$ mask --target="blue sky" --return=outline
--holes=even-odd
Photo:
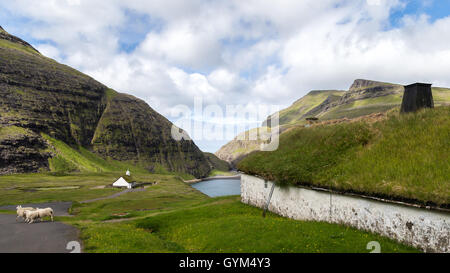
[[[393,26],[398,27],[401,23],[402,18],[406,15],[415,16],[422,14],[430,15],[430,21],[433,22],[436,20],[450,16],[450,0],[410,0],[405,2],[405,7],[400,8],[392,13],[390,17],[390,22]]]
[[[286,107],[310,91],[318,89],[348,89],[354,79],[361,78],[404,84],[419,81],[431,82],[441,86],[450,86],[450,18],[450,0],[351,0],[302,0],[265,1],[261,0],[190,0],[151,0],[108,1],[76,0],[19,0],[15,1],[0,1],[0,25],[10,32],[28,41],[44,54],[62,63],[72,66],[120,92],[130,93],[148,102],[150,106],[174,122],[180,118],[173,114],[177,106],[184,106],[194,111],[194,98],[202,98],[204,108],[216,106],[222,109],[224,118],[219,119],[199,113],[190,118],[219,125],[233,124],[256,127],[265,117],[252,114],[246,119],[226,116],[226,106],[242,105],[243,112],[251,112],[261,106],[273,106]],[[214,152],[235,135],[229,134],[221,139],[206,140],[204,136],[193,140],[204,150]],[[192,135],[196,135],[196,128],[184,128]]]

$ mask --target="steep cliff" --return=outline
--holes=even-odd
[[[13,161],[4,151],[13,149],[14,145],[19,145],[27,150],[40,145],[46,145],[40,134],[44,133],[52,138],[62,141],[74,147],[83,147],[93,151],[103,157],[137,164],[150,170],[161,166],[170,171],[185,172],[198,177],[206,176],[210,171],[208,162],[203,154],[192,141],[177,142],[171,138],[170,132],[172,124],[165,118],[152,109],[143,101],[126,94],[120,94],[82,73],[65,65],[60,64],[42,55],[28,43],[0,29],[0,127],[23,128],[27,130],[26,136],[32,135],[35,140],[25,141],[20,137],[14,142],[3,140],[1,144],[2,150],[0,154],[1,173],[34,172],[47,168],[45,156],[38,158],[30,154],[17,152]],[[19,161],[31,167],[18,168]]]
[[[40,136],[30,130],[14,126],[6,126],[4,127],[0,127],[0,174],[7,174],[29,172],[34,172],[43,169],[47,169],[49,165],[48,159],[52,157],[52,153],[48,151],[48,143]]]
[[[157,166],[163,166],[172,171],[181,172],[186,172],[197,177],[201,177],[207,175],[210,170],[209,163],[203,154],[192,141],[183,140],[179,141],[175,141],[171,136],[172,123],[152,109],[143,101],[130,95],[110,91],[106,109],[103,113],[97,126],[92,142],[93,151],[106,158],[111,158],[116,160],[131,161],[141,165],[145,164],[149,165],[149,170],[153,170]]]

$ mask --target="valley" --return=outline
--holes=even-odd
[[[262,140],[249,140],[248,136],[272,125],[272,115],[258,127],[240,134],[214,154],[204,152],[190,139],[175,140],[171,134],[173,124],[143,100],[129,94],[117,92],[87,75],[44,56],[31,45],[0,28],[0,215],[0,224],[7,226],[9,234],[27,229],[11,221],[16,205],[32,204],[39,207],[55,204],[65,212],[55,214],[57,235],[71,230],[70,241],[76,239],[87,253],[320,253],[369,253],[368,242],[380,242],[384,253],[415,253],[423,250],[380,235],[339,223],[288,219],[270,212],[263,217],[261,208],[243,203],[239,194],[242,184],[235,178],[231,187],[225,177],[236,174],[233,168],[285,187],[317,187],[331,191],[379,197],[433,209],[447,210],[450,204],[448,151],[450,135],[450,89],[437,87],[432,89],[436,108],[403,115],[398,114],[404,90],[403,85],[358,79],[347,90],[314,90],[279,112],[280,145],[276,151],[258,152]],[[129,171],[130,185],[143,187],[122,189],[113,187],[114,182]],[[197,185],[198,189],[187,182],[197,182],[210,177],[220,178]],[[51,224],[48,220],[30,226]],[[52,246],[48,251],[62,252]],[[41,230],[44,237],[52,233]],[[34,245],[45,242],[37,240]],[[270,129],[263,134],[272,134]]]

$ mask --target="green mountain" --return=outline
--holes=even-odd
[[[123,162],[151,171],[161,170],[186,173],[199,177],[207,176],[211,169],[206,158],[193,141],[187,140],[175,141],[171,136],[172,123],[155,111],[143,101],[130,95],[116,92],[86,75],[76,70],[44,56],[26,42],[6,32],[0,26],[0,174],[47,171],[56,165],[48,163],[59,157],[76,170],[83,171],[86,164],[79,165],[69,161],[71,157],[54,147],[49,139],[62,142],[72,149],[70,155],[83,151],[91,159],[98,162],[102,160]]]
[[[280,111],[279,113],[279,123],[284,125],[287,124],[294,124],[298,122],[302,121],[306,118],[313,115],[312,113],[315,109],[326,101],[329,102],[333,102],[341,98],[345,91],[331,90],[315,90],[317,91],[312,91],[300,99],[295,102],[289,107]],[[266,121],[263,125],[266,125]]]
[[[230,170],[230,164],[226,161],[220,159],[215,155],[213,153],[209,153],[205,152],[204,154],[208,161],[212,170],[218,170],[216,171],[226,172]]]
[[[295,102],[289,107],[278,112],[280,129],[281,133],[296,127],[303,127],[308,123],[306,118],[317,118],[319,122],[346,118],[351,119],[382,112],[386,112],[392,109],[400,107],[404,90],[402,85],[374,81],[361,79],[356,79],[348,91],[328,90],[316,91],[312,91],[300,99]],[[258,150],[262,141],[258,140],[251,140],[243,136],[248,135],[250,130],[241,134],[231,141],[219,149],[216,153],[218,157],[234,164],[245,156],[254,151]],[[432,89],[435,106],[450,105],[450,89],[437,87],[433,87]],[[270,115],[267,120],[263,122],[262,127],[267,126],[272,117]]]
[[[253,152],[238,163],[238,169],[246,173],[256,175],[281,184],[290,184],[331,189],[342,192],[349,192],[429,206],[450,207],[450,164],[449,158],[450,130],[450,106],[439,106],[433,109],[423,109],[415,113],[401,114],[397,111],[389,111],[383,119],[347,122],[309,127],[295,127],[281,135],[278,150],[270,152]]]
[[[264,142],[259,139],[267,139],[268,137],[267,127],[265,127],[266,130],[259,130],[262,128],[256,128],[242,133],[237,136],[231,141],[226,144],[219,149],[215,154],[218,158],[228,162],[234,167],[239,160],[247,155],[252,152],[260,149],[260,145]]]
[[[321,120],[328,120],[344,118],[354,118],[374,113],[385,112],[401,105],[404,88],[402,85],[374,81],[361,79],[356,79],[348,91],[325,90],[323,91],[312,91],[289,107],[279,112],[279,124],[283,127],[290,127],[290,125],[302,125],[306,124],[306,118],[311,117],[315,117]],[[436,106],[450,104],[450,98],[449,89],[443,88],[433,88],[434,101]]]

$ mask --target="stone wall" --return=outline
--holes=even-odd
[[[380,201],[357,196],[352,196],[317,190],[295,187],[281,188],[276,185],[269,207],[270,211],[285,217],[301,220],[322,221],[348,225],[383,235],[409,245],[417,247],[427,252],[450,252],[450,213],[418,208],[411,206]],[[241,178],[241,202],[263,208],[269,195],[273,183],[256,177],[243,174]]]

